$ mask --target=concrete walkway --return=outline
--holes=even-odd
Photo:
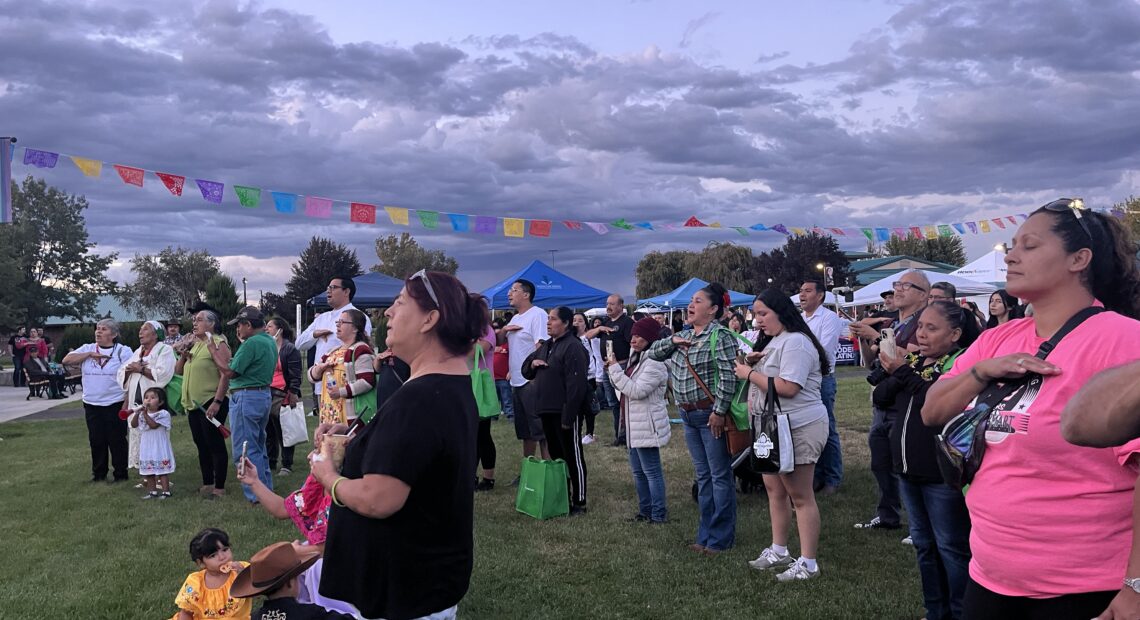
[[[81,390],[60,400],[53,400],[45,398],[33,398],[27,401],[28,389],[23,387],[17,388],[8,386],[0,388],[0,423],[32,416],[36,419],[67,417],[76,417],[82,415]]]

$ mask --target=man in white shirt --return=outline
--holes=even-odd
[[[541,422],[536,409],[534,396],[526,389],[528,382],[522,375],[522,366],[525,358],[535,351],[538,342],[549,338],[547,327],[547,313],[532,304],[535,292],[534,284],[522,278],[513,283],[508,291],[508,301],[517,312],[508,324],[496,332],[498,343],[507,342],[509,349],[509,378],[512,388],[516,437],[522,441],[524,458],[535,455],[539,448],[544,459],[550,459]]]
[[[336,322],[345,310],[356,309],[351,302],[356,292],[355,282],[349,277],[333,277],[330,282],[327,289],[328,302],[331,309],[316,316],[313,321],[297,338],[295,345],[300,350],[307,351],[315,347],[315,361],[320,362],[325,355],[343,344],[336,336]],[[322,389],[321,382],[313,384],[313,410],[319,410],[319,400]],[[365,313],[365,326],[371,343],[372,326],[368,314]]]
[[[817,494],[830,495],[836,492],[842,480],[843,472],[841,448],[834,410],[837,387],[835,362],[843,323],[836,313],[823,306],[826,295],[825,283],[817,279],[807,279],[802,284],[799,293],[800,305],[803,318],[828,355],[830,372],[822,377],[821,396],[828,413],[829,431],[827,443],[817,463],[815,471],[814,489]]]

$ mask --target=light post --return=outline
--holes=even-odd
[[[551,263],[551,268],[555,268],[555,254],[560,250],[554,249],[550,250],[547,251],[550,253]]]
[[[248,306],[247,289],[247,278],[243,276],[242,280],[243,290],[243,306]]]

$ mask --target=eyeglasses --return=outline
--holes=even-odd
[[[951,297],[941,294],[936,294],[932,292],[930,295],[930,301],[952,301]]]
[[[1071,212],[1088,237],[1091,242],[1094,238],[1090,228],[1084,219],[1083,213],[1086,209],[1083,199],[1077,198],[1073,199],[1067,198],[1063,198],[1051,202],[1040,208],[1055,213]]]
[[[330,292],[337,289],[344,290],[346,287],[335,285],[329,285],[326,290]]]
[[[897,292],[903,292],[908,288],[912,288],[922,292],[926,294],[927,290],[917,285],[907,282],[897,281],[892,284],[892,289]]]
[[[409,280],[420,279],[424,284],[429,296],[435,305],[440,308],[439,301],[431,283],[429,276],[425,269],[422,269],[409,277]]]

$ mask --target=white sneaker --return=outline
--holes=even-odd
[[[802,559],[798,559],[785,571],[777,575],[777,582],[787,582],[797,580],[806,580],[816,578],[821,574],[817,563],[817,569],[811,572],[807,569],[806,564]]]
[[[582,437],[581,442],[582,445],[589,445],[595,442],[596,438],[591,434],[587,434]]]
[[[901,540],[901,544],[905,545],[912,546],[914,545],[912,537],[908,535],[907,537],[906,537]]]
[[[748,562],[749,567],[758,570],[766,570],[786,567],[792,565],[794,561],[789,554],[779,555],[769,547],[764,549],[756,559]]]

